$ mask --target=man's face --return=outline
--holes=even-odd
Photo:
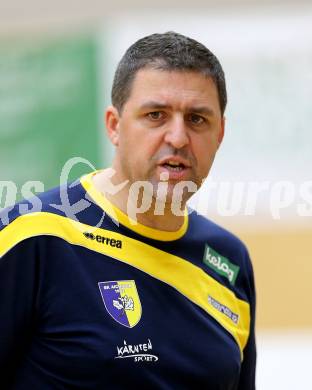
[[[141,69],[136,75],[132,85],[130,96],[126,102],[121,114],[113,107],[108,108],[106,116],[106,122],[110,138],[116,147],[116,154],[113,166],[120,180],[129,180],[131,184],[136,181],[147,181],[153,184],[153,194],[156,195],[161,173],[168,178],[168,202],[172,196],[174,186],[181,181],[190,181],[196,184],[197,188],[202,184],[203,179],[207,176],[213,162],[216,152],[222,140],[224,131],[224,120],[221,115],[217,89],[212,79],[195,72],[166,71],[151,69]],[[187,199],[192,194],[183,194]]]

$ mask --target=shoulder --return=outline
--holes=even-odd
[[[227,284],[229,288],[233,289],[238,292],[241,297],[246,297],[245,292],[253,288],[253,269],[248,249],[241,239],[231,232],[205,217],[194,211],[189,215],[189,223],[188,236],[193,243],[197,243],[202,248],[203,258],[203,264],[222,282]]]
[[[24,199],[13,205],[4,209],[0,210],[0,232],[4,230],[8,226],[15,222],[16,220],[28,215],[36,215],[39,213],[48,213],[63,216],[69,215],[73,213],[75,203],[85,197],[85,192],[79,181],[78,181],[53,188],[47,191],[33,196],[27,199]]]
[[[208,218],[198,213],[194,210],[189,210],[192,212],[189,216],[189,228],[190,234],[196,237],[200,240],[207,241],[213,244],[216,248],[222,248],[222,250],[231,251],[233,250],[241,252],[242,254],[247,252],[246,246],[241,239],[231,232]]]
[[[52,236],[61,237],[65,227],[69,225],[71,220],[78,221],[77,212],[83,208],[77,208],[77,203],[83,199],[87,202],[85,198],[85,192],[79,181],[73,183],[57,187],[27,199],[22,200],[18,203],[0,211],[0,258],[13,249],[20,246],[21,243],[40,236]]]

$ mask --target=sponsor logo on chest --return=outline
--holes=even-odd
[[[204,264],[205,264],[216,272],[220,275],[226,277],[232,285],[235,285],[235,282],[240,269],[238,266],[230,262],[227,258],[222,256],[206,244],[205,248],[205,252],[203,260]]]
[[[237,325],[239,321],[239,315],[233,312],[226,306],[222,304],[211,296],[209,294],[208,299],[208,301],[211,306],[212,306],[221,313],[228,317],[235,325]]]
[[[117,356],[115,356],[115,359],[132,359],[136,362],[154,362],[158,361],[158,357],[152,353],[152,348],[153,350],[152,344],[150,339],[148,339],[146,343],[138,344],[128,344],[124,339],[124,345],[120,346],[117,346]]]

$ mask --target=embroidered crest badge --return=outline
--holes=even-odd
[[[106,309],[113,319],[122,325],[131,328],[135,326],[140,320],[142,312],[142,308],[137,290],[136,285],[134,280],[124,280],[122,281],[107,281],[98,283],[102,298]]]

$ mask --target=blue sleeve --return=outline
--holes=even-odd
[[[239,381],[238,390],[255,390],[256,370],[256,350],[255,327],[256,301],[255,286],[252,266],[249,257],[247,253],[246,275],[247,273],[246,285],[249,297],[251,317],[250,330],[248,341],[243,351],[244,355],[243,361],[241,367],[240,379]]]
[[[20,243],[0,258],[0,284],[1,288],[0,293],[0,385],[1,389],[11,388],[9,386],[15,375],[16,370],[29,345],[31,335],[35,326],[36,319],[35,316],[38,292],[38,267],[36,259],[36,254],[35,239],[29,239]]]

